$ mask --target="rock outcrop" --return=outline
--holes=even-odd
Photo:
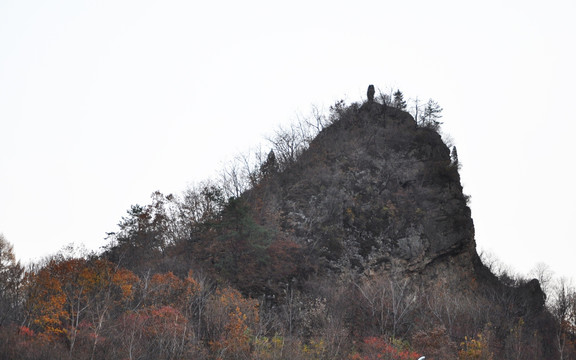
[[[452,263],[456,257],[463,270],[470,274],[478,261],[475,251],[474,230],[469,208],[463,194],[457,169],[451,162],[449,150],[435,131],[425,128],[419,128],[408,113],[393,109],[385,113],[383,105],[371,103],[357,111],[351,109],[341,120],[325,130],[312,142],[308,151],[299,159],[298,163],[282,175],[281,198],[283,228],[312,249],[332,269],[354,268],[363,271],[400,265],[411,272],[419,272],[450,255]]]
[[[374,102],[374,100],[375,90],[374,85],[369,85],[367,92],[367,96],[368,102]]]
[[[457,164],[451,159],[450,151],[434,128],[419,127],[409,113],[374,102],[367,102],[360,106],[351,106],[340,114],[339,119],[320,133],[296,162],[268,181],[258,191],[268,193],[264,207],[268,207],[267,213],[280,215],[274,220],[283,233],[303,246],[318,271],[339,272],[351,271],[368,274],[394,270],[423,282],[432,281],[446,283],[453,287],[466,287],[471,283],[500,288],[499,282],[482,264],[476,250],[472,217],[460,181]],[[532,284],[531,291],[534,306],[541,306],[544,294]]]

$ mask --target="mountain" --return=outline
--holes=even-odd
[[[439,312],[423,311],[427,316],[460,317],[493,336],[500,347],[505,348],[511,329],[521,323],[525,332],[535,334],[550,326],[551,319],[544,307],[546,297],[537,280],[503,283],[482,262],[476,250],[473,222],[470,209],[460,181],[458,160],[451,158],[451,152],[439,134],[437,123],[420,124],[407,112],[374,101],[339,109],[337,119],[322,130],[296,158],[275,155],[271,158],[292,159],[267,172],[260,183],[241,196],[261,224],[297,244],[301,250],[296,259],[301,270],[292,280],[293,285],[311,278],[335,284],[351,282],[363,293],[384,279],[389,285],[380,285],[380,291],[390,293],[411,290],[415,300],[432,304],[435,298],[443,298]],[[549,353],[552,340],[544,336],[537,353]],[[281,288],[267,281],[267,290],[284,300]],[[460,331],[463,336],[466,330],[451,328],[447,330],[453,337]],[[398,324],[408,334],[410,326],[405,319]],[[241,288],[254,289],[252,282],[247,286],[240,281],[236,284]],[[310,287],[302,286],[302,291],[310,291]]]
[[[280,228],[317,257],[323,267],[336,271],[351,269],[362,272],[399,268],[405,272],[431,278],[440,276],[468,278],[482,276],[482,266],[475,249],[474,228],[467,197],[463,195],[457,166],[450,157],[450,151],[432,127],[418,127],[411,114],[373,102],[358,108],[352,107],[343,112],[339,120],[320,132],[298,159],[283,171],[267,179],[264,185],[247,194],[247,199],[266,197],[267,213],[281,214],[278,223]]]
[[[494,280],[482,263],[476,251],[473,220],[460,181],[457,162],[450,158],[450,150],[444,143],[434,126],[418,126],[410,113],[374,102],[352,107],[341,110],[337,121],[322,130],[296,160],[284,165],[285,169],[267,176],[261,184],[243,195],[252,208],[259,204],[261,214],[274,214],[261,220],[265,223],[273,223],[276,228],[301,245],[322,270],[340,272],[350,270],[365,273],[393,270],[430,280],[440,278],[447,282],[466,282],[472,279]]]
[[[416,359],[423,355],[428,359],[574,359],[576,339],[576,293],[566,287],[547,308],[539,282],[493,273],[477,254],[471,212],[461,186],[456,151],[451,152],[438,133],[437,104],[430,101],[418,122],[405,110],[400,91],[394,93],[396,107],[374,101],[374,87],[369,87],[367,103],[346,105],[338,101],[327,116],[319,115],[276,133],[269,155],[255,154],[256,162],[244,157],[241,165],[225,169],[222,181],[204,183],[175,196],[154,192],[151,204],[131,207],[102,253],[83,256],[62,252],[24,269],[11,254],[11,245],[0,237],[5,260],[0,266],[0,308],[6,310],[0,320],[0,358],[29,360],[50,358],[101,359],[137,358],[142,359]]]

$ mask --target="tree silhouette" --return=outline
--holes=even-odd
[[[442,123],[437,120],[442,117],[441,113],[443,110],[437,102],[431,99],[425,105],[423,116],[422,114],[422,125],[425,127],[431,128],[437,131]]]
[[[404,99],[403,93],[399,90],[398,90],[393,94],[394,98],[393,103],[394,107],[395,107],[400,110],[406,110],[407,106],[407,104],[405,100]]]

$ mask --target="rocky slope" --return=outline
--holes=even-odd
[[[257,198],[261,207],[260,214],[276,214],[266,221],[304,247],[307,259],[319,273],[341,273],[349,271],[367,274],[395,273],[422,283],[443,283],[451,288],[474,292],[508,292],[523,312],[540,312],[545,298],[536,280],[516,289],[508,288],[500,283],[482,263],[476,251],[473,220],[460,181],[457,164],[450,158],[450,151],[434,128],[418,126],[409,113],[374,102],[368,102],[360,106],[355,105],[342,109],[336,121],[322,131],[310,144],[309,148],[294,162],[286,165],[283,171],[269,175],[261,185],[247,194],[248,200]]]
[[[269,213],[281,213],[280,226],[318,257],[322,264],[336,271],[351,268],[361,271],[371,271],[400,266],[404,271],[433,274],[440,267],[459,267],[457,272],[469,276],[478,270],[480,263],[475,250],[474,229],[469,208],[462,190],[456,164],[452,163],[449,150],[435,130],[417,126],[412,116],[403,111],[371,102],[359,108],[351,107],[341,114],[340,119],[322,131],[311,143],[309,149],[284,171],[267,180],[265,189]]]

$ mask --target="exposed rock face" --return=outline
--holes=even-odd
[[[464,279],[476,277],[482,266],[475,249],[474,229],[470,211],[463,194],[457,167],[451,162],[450,151],[434,130],[418,127],[410,114],[394,108],[387,108],[375,102],[369,102],[359,107],[351,107],[342,114],[341,119],[321,132],[298,161],[275,178],[272,198],[267,196],[270,213],[281,214],[278,226],[293,239],[305,246],[319,268],[331,271],[345,271],[350,268],[360,272],[378,271],[400,267],[405,273],[420,274],[428,278],[447,276]]]
[[[247,196],[254,199],[255,209],[265,218],[264,222],[283,238],[296,242],[304,248],[298,259],[303,263],[298,276],[306,277],[305,273],[349,275],[365,278],[403,278],[423,290],[440,288],[452,294],[463,295],[479,304],[492,304],[508,317],[531,319],[531,326],[536,329],[543,308],[545,296],[536,280],[514,287],[504,285],[482,264],[476,250],[473,220],[460,181],[458,166],[438,133],[432,128],[418,127],[412,116],[406,112],[373,102],[342,109],[338,120],[322,131],[298,159],[264,181]],[[506,336],[509,326],[503,322],[498,328],[499,336]],[[516,309],[514,315],[507,314],[505,309]]]
[[[423,289],[440,286],[454,294],[466,294],[471,299],[489,304],[497,301],[501,308],[513,308],[518,311],[514,316],[534,319],[542,313],[545,296],[536,280],[519,287],[510,287],[501,283],[482,263],[476,251],[473,220],[460,181],[457,163],[451,158],[449,149],[434,128],[418,127],[412,116],[406,112],[373,101],[343,109],[337,122],[321,131],[298,160],[266,180],[248,196],[257,200],[259,214],[272,214],[265,222],[284,238],[298,243],[303,247],[300,268],[319,274],[364,274],[367,278],[374,277],[400,276]],[[502,299],[510,302],[503,304]]]

